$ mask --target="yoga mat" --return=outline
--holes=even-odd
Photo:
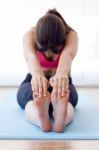
[[[93,102],[87,95],[84,95],[79,93],[79,101],[77,107],[76,105],[75,113],[75,117],[73,122],[66,127],[64,133],[59,133],[51,132],[45,133],[38,127],[30,123],[25,120],[24,110],[19,107],[16,100],[16,92],[13,92],[9,94],[0,102],[0,139],[25,139],[42,140],[46,139],[47,140],[58,140],[58,139],[62,140],[66,139],[67,140],[73,140],[80,139],[78,140],[85,139],[99,139],[99,109]]]

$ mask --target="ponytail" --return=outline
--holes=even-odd
[[[63,22],[65,26],[66,30],[66,33],[69,33],[70,31],[74,31],[66,22],[60,13],[55,9],[49,9],[46,14],[50,14],[55,15],[60,18]]]

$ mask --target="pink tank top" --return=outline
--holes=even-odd
[[[57,60],[51,61],[47,60],[43,54],[42,52],[38,51],[36,52],[41,66],[44,68],[54,69],[57,68],[59,61],[59,60],[61,53],[59,54],[58,55],[56,59]]]

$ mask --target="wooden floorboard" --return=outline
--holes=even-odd
[[[0,150],[99,150],[99,141],[93,140],[86,140],[88,141],[83,140],[79,141],[79,140],[74,141],[58,140],[34,140],[36,141],[28,140],[0,140]]]

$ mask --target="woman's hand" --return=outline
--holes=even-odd
[[[61,73],[57,73],[52,77],[50,79],[50,84],[53,88],[53,92],[55,93],[56,97],[61,98],[61,96],[65,96],[64,95],[68,90],[69,86],[69,82],[68,75],[67,75],[64,73],[65,74]]]
[[[49,85],[48,81],[45,76],[39,73],[35,73],[32,77],[31,84],[33,92],[33,98],[36,96],[43,97],[41,96],[46,96],[47,89]]]

